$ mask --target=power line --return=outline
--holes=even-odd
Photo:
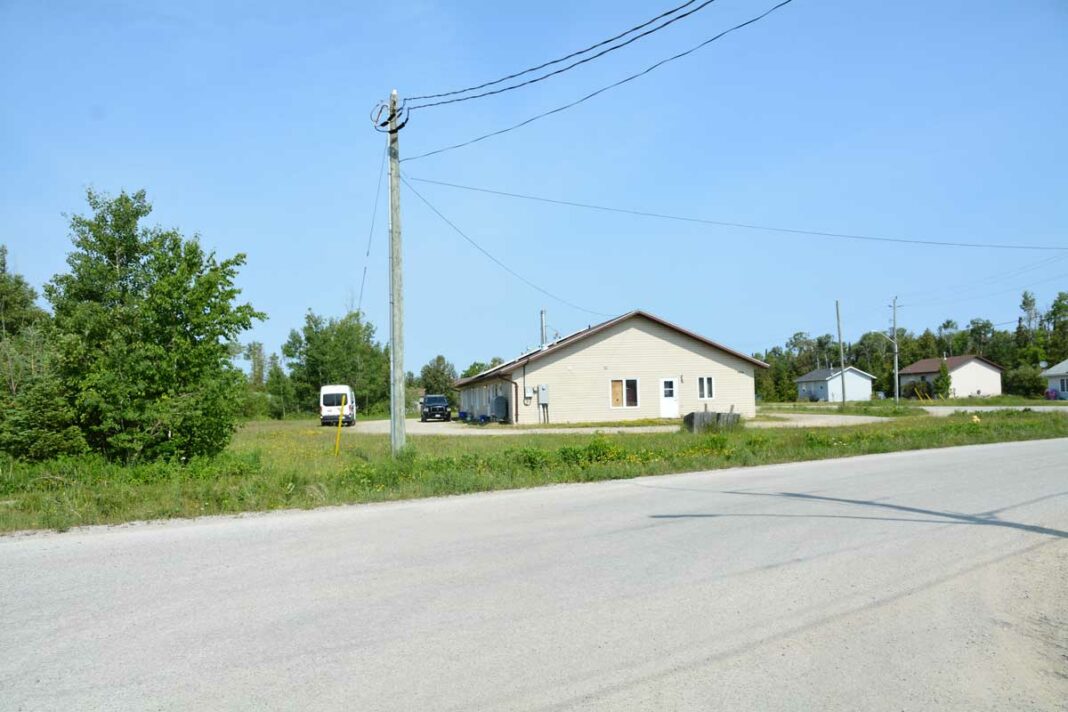
[[[402,174],[401,179],[404,183],[422,202],[454,231],[489,259],[510,274],[534,289],[559,302],[577,310],[599,316],[610,317],[614,315],[599,312],[587,309],[554,294],[527,279],[515,271],[485,249],[445,216],[410,184]]]
[[[439,93],[412,97],[408,100],[414,101],[444,97],[471,92],[531,73],[568,60],[620,39],[681,10],[698,0],[688,0],[688,1],[661,14],[643,23],[633,27],[615,36],[557,59],[502,77],[498,79],[462,89]]]
[[[477,94],[412,106],[409,111],[455,103],[482,98],[503,93],[530,85],[550,78],[597,59],[609,53],[625,47],[647,36],[664,29],[674,23],[692,15],[710,5],[714,0],[706,0],[701,4],[691,10],[671,18],[660,25],[639,34],[617,45],[611,46],[593,55],[576,61],[569,65],[540,76],[521,82],[497,89],[487,91]],[[495,84],[505,80],[498,80],[489,84]],[[450,94],[465,93],[463,92],[451,92]]]
[[[537,115],[512,126],[489,133],[461,143],[441,148],[401,160],[412,161],[468,146],[481,141],[518,129],[536,121],[574,107],[605,92],[639,78],[651,72],[665,64],[684,57],[733,32],[758,21],[782,7],[788,4],[793,0],[784,0],[763,13],[749,20],[734,26],[706,40],[690,49],[660,61],[639,72],[594,91],[575,101]]]
[[[410,180],[459,189],[501,196],[578,208],[699,224],[818,237],[919,245],[1014,250],[1068,251],[1068,247],[1059,246],[1021,245],[924,240],[808,230],[753,224],[723,221],[622,208],[572,201],[554,199],[538,196],[496,190],[409,176]]]
[[[981,291],[986,289],[991,283],[999,283],[1026,273],[1041,269],[1054,263],[1068,259],[1068,255],[1056,255],[1052,257],[1046,257],[1036,262],[1030,262],[1013,270],[996,272],[980,278],[930,289],[903,293],[899,296],[907,298],[926,298],[949,292],[952,293]]]
[[[983,294],[959,298],[961,299],[938,299],[931,301],[927,301],[915,302],[911,304],[900,304],[897,306],[936,306],[942,304],[958,304],[961,302],[971,302],[977,299],[985,299],[988,297],[995,297],[999,295],[1006,295],[1015,291],[1030,290],[1035,286],[1041,284],[1046,284],[1068,278],[1068,272],[1061,274],[1056,274],[1050,278],[1019,287],[1014,287],[997,291],[988,291]]]
[[[369,262],[371,248],[379,201],[385,165],[388,144],[385,144],[383,149],[371,220],[365,257],[365,262],[357,306],[357,312],[361,310]]]

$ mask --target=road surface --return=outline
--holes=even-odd
[[[0,709],[11,710],[1063,710],[1068,696],[1068,493],[1067,440],[946,449],[389,504],[0,537]]]

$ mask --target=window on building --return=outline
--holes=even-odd
[[[712,376],[698,377],[698,391],[699,399],[705,400],[714,398],[714,380]],[[805,388],[803,385],[802,389],[804,392]]]
[[[615,408],[630,407],[638,407],[638,383],[637,379],[613,379],[611,382],[611,407]]]
[[[1060,391],[1068,391],[1068,378],[1061,378],[1060,381]]]
[[[674,380],[664,380],[663,383],[663,398],[674,398]]]

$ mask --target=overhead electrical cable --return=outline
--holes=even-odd
[[[366,280],[375,225],[385,166],[385,160],[387,155],[388,143],[384,145],[381,159],[375,196],[365,256],[365,262],[357,306],[357,311],[361,310]]]
[[[401,180],[408,188],[417,197],[434,213],[454,231],[489,259],[514,277],[541,293],[565,305],[580,311],[598,316],[609,317],[616,315],[599,312],[585,308],[558,296],[531,281],[511,268],[484,248],[477,242],[463,231],[443,214],[410,184],[402,174]]]
[[[602,50],[595,54],[578,60],[564,67],[552,71],[540,76],[501,88],[485,91],[480,93],[411,106],[409,111],[473,100],[503,93],[546,80],[597,59],[609,53],[625,47],[641,39],[665,28],[676,22],[692,15],[710,5],[714,0],[706,0],[693,9],[669,19],[660,25],[636,35],[625,41]],[[451,92],[453,94],[462,92]]]
[[[462,89],[433,94],[410,97],[409,101],[414,101],[452,96],[479,90],[491,86],[555,65],[612,43],[642,29],[691,5],[698,0],[688,0],[688,1],[644,22],[610,38],[557,59],[502,77],[498,79]]]
[[[637,73],[631,75],[592,92],[572,102],[534,116],[512,126],[482,135],[470,140],[431,151],[404,159],[401,162],[416,160],[461,148],[516,130],[536,121],[577,106],[605,92],[639,78],[670,62],[680,59],[733,32],[758,21],[794,0],[783,0],[781,2],[759,15],[732,27],[704,41],[690,49],[662,60]]]
[[[409,180],[459,189],[519,199],[593,210],[684,222],[742,229],[818,237],[919,245],[1010,250],[1053,251],[1068,251],[1068,246],[1028,245],[961,242],[913,239],[798,229],[756,224],[724,221],[592,204],[496,190],[410,176],[406,176]]]
[[[959,298],[940,299],[931,301],[923,301],[898,305],[899,308],[910,307],[922,307],[943,305],[974,301],[992,296],[1011,293],[1019,293],[1025,290],[1029,291],[1035,286],[1049,283],[1058,280],[1068,279],[1068,273],[1063,273],[1019,287],[987,292],[980,294],[975,294]]]

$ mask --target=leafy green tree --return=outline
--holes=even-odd
[[[451,405],[455,405],[456,397],[456,391],[454,383],[457,379],[456,368],[442,355],[438,355],[421,368],[420,377],[423,386],[427,394],[443,394],[448,398]]]
[[[90,190],[86,196],[93,215],[72,217],[71,227],[74,249],[68,256],[69,273],[57,275],[44,289],[53,308],[58,356],[57,370],[62,389],[76,409],[78,426],[90,448],[110,458],[125,460],[190,457],[220,452],[232,435],[241,400],[242,376],[230,361],[230,343],[263,316],[250,305],[235,303],[240,292],[234,282],[245,255],[218,261],[213,253],[205,252],[197,239],[186,239],[179,232],[141,224],[152,210],[143,191],[111,197]]]
[[[1040,369],[1030,365],[1022,365],[1004,372],[1003,383],[1005,392],[1017,395],[1036,397],[1044,393],[1048,384],[1046,379],[1042,378]]]
[[[942,355],[939,350],[938,340],[934,334],[930,329],[926,329],[916,340],[917,354],[919,358],[936,358]]]
[[[951,390],[951,379],[948,367],[947,362],[944,358],[940,364],[939,371],[933,382],[934,395],[943,398],[948,398]]]
[[[968,334],[969,339],[968,344],[972,352],[978,355],[985,355],[994,333],[994,327],[992,322],[988,320],[980,318],[976,318],[969,321]]]
[[[1025,326],[1026,330],[1029,334],[1033,333],[1039,321],[1040,315],[1037,306],[1037,302],[1033,293],[1029,291],[1024,291],[1021,298],[1020,308],[1023,313],[1021,320],[1021,325]]]
[[[268,360],[266,382],[266,391],[269,397],[269,415],[276,419],[284,419],[288,413],[293,412],[296,400],[294,387],[292,381],[286,373],[277,355],[272,353]]]
[[[310,311],[306,314],[304,327],[299,331],[293,329],[282,349],[283,356],[288,360],[298,408],[305,410],[316,410],[320,386],[331,384],[347,384],[354,388],[357,402],[362,412],[372,412],[388,406],[389,392],[389,351],[374,340],[375,328],[356,310],[339,319],[326,319]]]
[[[485,363],[480,361],[475,361],[460,374],[461,379],[471,377],[497,366],[503,363],[503,359],[499,357],[493,357],[489,363]]]
[[[22,276],[10,273],[7,266],[7,247],[0,244],[0,338],[16,334],[26,327],[45,319],[47,315],[45,311],[36,305],[37,293],[25,280]]]

